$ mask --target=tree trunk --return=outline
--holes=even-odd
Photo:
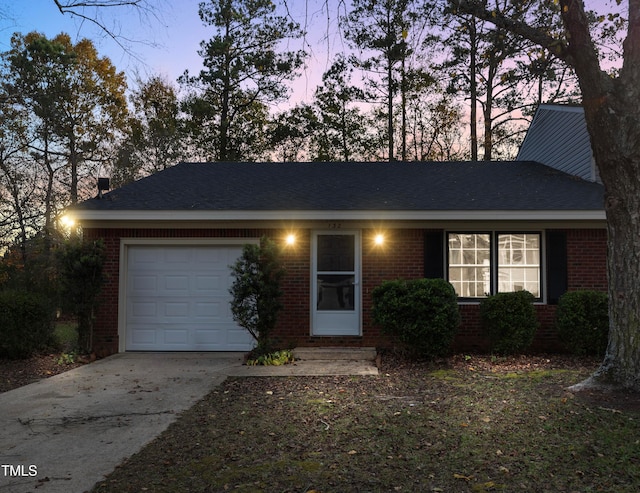
[[[605,202],[608,236],[608,255],[607,262],[609,305],[609,344],[601,367],[585,382],[573,387],[578,389],[594,385],[616,386],[640,391],[640,119],[640,0],[629,0],[627,37],[624,42],[624,61],[618,75],[610,75],[601,69],[597,50],[590,32],[590,24],[581,0],[560,0],[560,9],[568,42],[549,37],[547,33],[489,11],[475,2],[456,0],[456,5],[464,10],[519,34],[545,47],[574,68],[581,88],[584,112],[596,164],[605,189]]]
[[[402,151],[401,149],[402,157],[402,161],[405,162],[407,161],[407,138],[406,140],[407,132],[407,114],[406,107],[407,103],[406,98],[406,75],[405,66],[406,56],[403,52],[402,58],[401,73],[401,123],[402,141]]]
[[[582,2],[561,0],[563,21],[569,34],[569,55],[578,76],[582,93],[585,117],[595,159],[605,190],[605,207],[608,229],[608,283],[610,326],[608,347],[601,367],[585,384],[605,384],[640,390],[640,123],[638,119],[640,112],[640,4],[630,1],[629,25],[628,34],[624,44],[624,63],[617,78],[611,77],[600,69],[597,53],[590,35],[589,26]]]
[[[341,122],[341,139],[342,151],[344,162],[350,162],[350,156],[348,144],[347,127],[347,122],[346,118],[347,110],[347,106],[345,101],[342,101],[341,104],[340,116]]]
[[[483,161],[492,161],[493,126],[492,112],[493,110],[493,91],[497,68],[498,63],[492,55],[488,67],[488,73],[486,83],[486,97],[483,114],[484,134],[484,140],[483,144],[484,150]]]
[[[79,158],[76,147],[75,137],[73,133],[74,129],[72,128],[70,137],[69,148],[70,153],[69,157],[71,173],[70,200],[71,205],[74,205],[78,203],[78,172]]]
[[[394,152],[394,136],[393,113],[393,99],[394,95],[393,84],[393,67],[390,55],[387,60],[388,95],[387,107],[388,117],[388,159],[390,162],[395,161]]]
[[[44,230],[44,247],[45,255],[48,256],[51,250],[52,244],[52,233],[54,228],[53,219],[53,198],[54,176],[54,171],[51,164],[49,150],[49,144],[48,129],[45,129],[43,138],[44,142],[43,157],[44,166],[47,178],[46,181],[45,208],[45,213],[44,217],[45,221]]]
[[[607,101],[585,101],[585,113],[589,128],[593,130],[592,144],[600,175],[606,190],[605,205],[608,229],[608,267],[610,331],[608,348],[602,364],[589,383],[615,385],[640,390],[640,199],[638,175],[640,168],[640,137],[636,118],[640,113],[640,96],[636,90],[628,91],[622,89],[607,96]],[[624,92],[632,97],[624,97]]]
[[[478,161],[478,148],[477,125],[477,85],[476,62],[477,47],[476,24],[475,18],[471,18],[469,22],[470,48],[470,129],[471,151],[471,161]]]

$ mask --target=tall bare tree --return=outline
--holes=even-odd
[[[552,56],[542,57],[533,43],[501,27],[458,10],[445,8],[444,17],[447,26],[442,31],[442,44],[447,54],[446,60],[436,66],[450,75],[448,91],[468,99],[471,160],[490,160],[508,155],[516,146],[535,105],[539,104],[540,95],[550,84],[550,79],[561,85],[555,92],[545,90],[546,102],[551,102],[564,94],[569,83],[565,79],[555,77],[558,59]],[[535,18],[540,25],[551,31],[560,19],[542,11],[538,0],[526,0],[515,2],[508,0],[491,0],[488,4],[504,14],[525,23]],[[535,91],[530,87],[535,83],[539,85]]]
[[[31,233],[41,226],[41,206],[40,181],[41,177],[28,152],[29,137],[28,122],[25,112],[10,104],[5,103],[0,106],[0,252],[10,246],[16,247],[20,254],[22,265],[27,263],[27,242]]]
[[[409,67],[409,61],[416,48],[408,40],[409,34],[416,30],[416,25],[421,21],[424,11],[422,3],[411,0],[385,0],[378,2],[370,0],[352,0],[351,9],[342,21],[342,30],[354,49],[359,50],[361,54],[352,56],[352,62],[370,74],[367,79],[369,89],[374,97],[384,102],[387,125],[387,159],[392,162],[396,159],[395,128],[395,109],[398,105],[397,99],[400,95],[401,147],[402,158],[406,158],[406,91],[409,86],[407,79],[410,71],[415,78],[420,71],[420,67]]]
[[[587,126],[596,163],[605,188],[605,206],[608,228],[608,270],[610,325],[609,342],[604,361],[594,375],[584,385],[613,385],[640,390],[640,120],[640,0],[626,1],[628,23],[622,47],[622,67],[614,74],[602,63],[601,52],[592,28],[593,24],[582,0],[559,0],[559,8],[565,30],[560,37],[552,36],[545,30],[509,17],[500,11],[487,9],[485,2],[469,0],[451,0],[452,8],[470,13],[535,42],[573,67],[578,77]],[[599,18],[603,22],[608,22],[618,28],[622,25],[619,13],[609,12]]]
[[[319,122],[318,131],[314,133],[315,151],[315,160],[347,162],[371,157],[373,148],[371,140],[369,119],[357,104],[365,101],[365,94],[363,89],[354,85],[351,81],[353,68],[348,63],[346,57],[340,55],[323,75],[322,84],[315,89],[314,100],[318,113]]]

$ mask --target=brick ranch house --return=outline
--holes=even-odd
[[[541,326],[534,343],[534,350],[553,350],[559,348],[552,326],[557,300],[567,290],[587,289],[606,290],[606,235],[601,184],[525,158],[513,162],[345,163],[183,163],[82,203],[71,212],[82,227],[85,240],[103,239],[107,247],[107,278],[93,336],[94,350],[101,355],[127,351],[244,351],[253,347],[249,334],[234,323],[229,310],[230,265],[239,257],[243,245],[266,235],[283,244],[286,275],[284,282],[284,308],[275,334],[284,347],[333,346],[386,347],[391,343],[371,321],[371,291],[384,280],[401,278],[442,277],[452,283],[459,296],[462,323],[454,344],[457,351],[487,350],[487,343],[479,324],[479,302],[489,293],[527,289],[534,294]],[[526,151],[534,125],[520,152]]]

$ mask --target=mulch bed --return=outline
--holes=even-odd
[[[60,361],[61,353],[46,353],[35,355],[27,359],[15,360],[0,358],[0,393],[8,391],[69,370],[82,365],[82,362],[65,363]]]

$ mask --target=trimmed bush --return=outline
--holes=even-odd
[[[0,356],[13,359],[26,358],[35,352],[46,348],[54,342],[53,307],[47,298],[39,294],[22,291],[2,291],[0,295]]]
[[[276,326],[279,314],[283,307],[281,300],[282,294],[281,282],[285,274],[280,247],[275,242],[267,237],[262,237],[259,245],[250,244],[244,245],[241,257],[230,267],[235,279],[229,291],[232,297],[231,304],[231,310],[234,321],[247,330],[256,342],[257,346],[250,352],[250,359],[256,359],[261,356],[268,355],[273,349],[272,334]]]
[[[451,284],[442,279],[387,280],[372,291],[373,308],[372,313],[373,321],[382,328],[383,333],[390,334],[416,356],[426,358],[441,356],[449,352],[456,332],[460,323],[460,315],[455,291]]]
[[[492,352],[500,354],[514,354],[526,350],[532,343],[539,324],[533,303],[535,298],[528,290],[508,293],[498,293],[483,300],[480,304],[480,315],[482,325],[489,339]]]
[[[581,355],[592,355],[601,356],[605,353],[608,342],[609,323],[608,308],[608,298],[607,293],[585,290],[568,292],[561,296],[556,312],[555,327],[559,337],[566,347],[572,354]]]

